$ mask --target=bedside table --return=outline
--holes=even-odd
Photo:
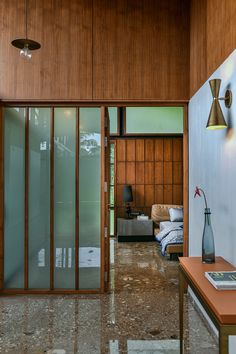
[[[155,240],[153,232],[153,223],[152,219],[145,220],[129,219],[121,218],[117,218],[117,236],[118,242],[135,242],[140,241],[144,242],[149,241],[153,241]]]

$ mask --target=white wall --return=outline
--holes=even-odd
[[[194,198],[195,185],[203,188],[206,194],[207,200],[212,213],[212,223],[215,241],[216,255],[220,255],[236,266],[236,49],[219,68],[214,73],[209,79],[214,78],[218,78],[222,79],[220,92],[220,96],[224,96],[226,89],[229,88],[233,91],[233,103],[230,109],[225,108],[224,101],[220,103],[227,123],[231,124],[233,128],[233,136],[229,137],[229,131],[225,130],[206,131],[206,125],[212,101],[212,96],[208,81],[204,84],[192,98],[189,104],[189,256],[201,256],[201,242],[204,219],[204,202],[203,198]],[[235,340],[234,349],[236,344],[236,337]]]

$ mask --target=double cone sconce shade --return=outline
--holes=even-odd
[[[24,57],[26,59],[31,59],[32,56],[31,51],[39,49],[41,47],[40,43],[37,42],[28,38],[27,32],[28,28],[27,29],[28,23],[28,7],[27,0],[25,0],[25,38],[15,39],[11,42],[12,45],[17,48],[20,49],[20,56]]]
[[[223,129],[227,127],[227,125],[225,121],[223,113],[220,106],[219,100],[224,100],[225,102],[225,106],[230,109],[232,102],[232,94],[231,90],[227,90],[225,94],[225,97],[219,97],[220,86],[221,84],[221,79],[213,79],[209,81],[209,82],[213,98],[213,100],[208,120],[206,128],[211,130],[218,129]]]

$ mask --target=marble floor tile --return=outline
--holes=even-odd
[[[114,248],[111,253],[110,289],[108,293],[99,295],[59,296],[5,296],[0,298],[0,354],[19,354],[69,354],[73,353],[88,354],[134,354],[139,353],[146,354],[178,354],[179,323],[178,325],[178,262],[169,260],[161,256],[156,242],[124,243],[117,243],[113,239],[111,243]],[[185,336],[186,354],[214,354],[218,353],[216,341],[196,309],[187,297],[185,309]]]

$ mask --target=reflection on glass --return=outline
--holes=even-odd
[[[117,134],[118,132],[118,116],[117,118],[118,112],[118,108],[116,107],[109,107],[108,109],[109,113],[110,125],[110,132],[111,136],[113,134]]]
[[[114,236],[114,232],[115,234],[114,229],[114,209],[110,209],[110,235],[113,236]]]
[[[79,167],[79,289],[95,289],[100,287],[100,201],[100,197],[101,179],[100,175],[101,167],[101,138],[100,115],[100,108],[80,108],[80,131],[79,138],[80,144]]]
[[[28,260],[29,268],[29,288],[49,288],[50,284],[50,144],[50,108],[30,108],[29,113],[29,207],[28,211],[29,223],[28,228],[29,236],[29,256]]]
[[[114,164],[114,151],[115,147],[114,143],[110,143],[110,163],[113,164]]]
[[[110,185],[114,185],[115,180],[114,171],[114,164],[111,164],[110,167]]]
[[[76,132],[76,108],[55,108],[54,115],[54,288],[74,289],[75,285],[75,223],[75,154]]]
[[[113,206],[114,206],[114,186],[110,186],[110,205]]]
[[[4,272],[5,288],[24,288],[24,202],[25,180],[25,108],[6,108],[4,111],[5,124],[4,141],[4,204],[5,208],[4,231]]]

